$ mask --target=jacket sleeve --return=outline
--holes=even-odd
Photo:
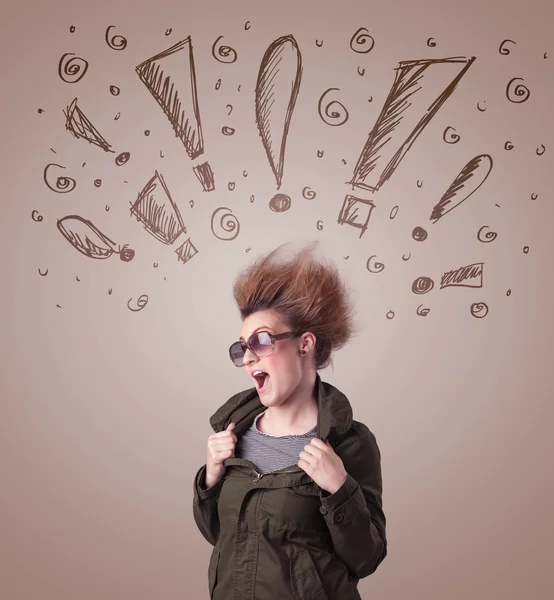
[[[218,500],[224,478],[223,477],[211,487],[206,489],[205,477],[206,471],[206,465],[203,465],[196,474],[194,479],[193,516],[198,528],[206,540],[213,546],[217,543],[220,527],[218,512]]]
[[[374,434],[368,428],[349,436],[339,442],[335,450],[342,460],[348,475],[342,486],[333,495],[321,489],[320,494],[322,506],[321,511],[324,515],[333,541],[336,556],[360,579],[368,576],[374,572],[387,555],[386,520],[382,505],[382,491],[381,456]]]

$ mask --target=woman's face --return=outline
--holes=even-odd
[[[315,342],[315,337],[310,333],[306,333],[299,337],[287,338],[275,341],[275,349],[270,355],[258,358],[249,349],[245,351],[244,360],[246,372],[255,385],[262,403],[268,407],[281,405],[297,391],[312,359]],[[254,332],[265,331],[275,335],[290,331],[289,327],[279,318],[279,314],[274,310],[258,311],[244,320],[240,331],[241,341],[245,342]],[[256,378],[253,374],[260,370],[267,375]],[[307,351],[304,355],[300,353],[302,348]]]

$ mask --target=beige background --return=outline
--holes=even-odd
[[[337,263],[355,296],[362,333],[336,355],[335,366],[320,373],[349,396],[356,416],[375,433],[381,450],[389,552],[379,571],[359,584],[363,599],[542,600],[554,598],[553,435],[552,267],[549,254],[554,212],[552,193],[553,7],[548,1],[278,2],[195,3],[160,1],[147,4],[98,0],[90,3],[56,2],[9,3],[2,21],[2,259],[1,455],[2,459],[0,597],[7,600],[77,600],[206,598],[209,547],[195,527],[191,510],[193,476],[205,460],[210,415],[232,394],[251,385],[243,372],[230,364],[226,349],[238,336],[240,321],[230,293],[233,278],[252,258],[284,241],[321,240],[321,251]],[[355,163],[389,91],[399,61],[454,56],[477,57],[457,89],[417,139],[389,181],[376,193],[360,192],[376,203],[367,232],[336,222]],[[135,65],[190,35],[193,42],[206,157],[215,172],[216,190],[202,193],[190,160],[163,113],[134,72]],[[292,33],[303,55],[303,78],[288,138],[282,189],[293,198],[290,211],[275,214],[267,206],[277,187],[254,120],[254,88],[262,54],[274,39]],[[129,213],[129,207],[156,169],[162,173],[199,253],[187,263],[178,262],[173,248],[156,241]],[[89,219],[110,238],[137,251],[132,261],[89,259],[75,250],[56,228],[56,220],[70,213]],[[468,160],[483,152],[493,156],[494,168],[482,188],[438,222],[429,222],[430,212]],[[116,151],[109,154],[66,131],[63,111],[75,97],[90,120]],[[442,273],[475,262],[484,262],[483,288],[439,287]],[[327,126],[318,115],[318,98],[330,87],[350,113],[344,126]],[[89,60],[89,70],[80,82],[68,85],[57,76],[58,61],[68,51]],[[241,223],[238,238],[224,242],[211,233],[211,214],[227,206]],[[43,182],[44,167],[53,161],[78,183],[71,194],[54,194]],[[355,54],[348,45],[358,27],[366,27],[376,42],[369,54]],[[217,37],[237,51],[237,63],[223,65],[211,56]],[[517,76],[531,93],[523,104],[508,101],[505,86]],[[112,51],[103,38],[109,24],[129,41],[125,51]],[[433,277],[435,288],[423,296],[410,290],[418,276]],[[499,235],[492,243],[480,243],[476,234],[484,224]],[[469,314],[473,302],[485,302],[490,310],[484,319]],[[426,242],[413,241],[410,233],[419,224],[430,233]],[[365,268],[371,255],[386,266],[379,274]],[[448,125],[461,137],[455,145],[442,140]],[[131,152],[129,163],[117,168],[113,159],[121,151]],[[128,309],[141,294],[149,297],[140,313]],[[515,41],[503,55],[498,47],[507,38]],[[306,185],[317,193],[312,200],[301,196]],[[225,125],[237,128],[234,137],[220,133]],[[426,318],[416,314],[419,305],[431,309]],[[122,88],[117,98],[109,93],[110,84]],[[30,218],[33,209],[44,217],[39,223]]]

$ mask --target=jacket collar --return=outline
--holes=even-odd
[[[322,381],[320,375],[316,373],[315,389],[318,406],[317,437],[332,444],[337,436],[342,435],[351,428],[353,416],[350,403],[346,396],[336,388],[330,384]],[[250,427],[256,416],[267,408],[262,404],[255,386],[234,395],[210,417],[210,424],[216,433],[224,430],[231,422],[235,423],[234,433],[239,437]]]

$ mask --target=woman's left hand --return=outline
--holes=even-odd
[[[341,459],[335,452],[329,443],[317,438],[313,438],[309,444],[305,446],[304,451],[300,451],[298,466],[304,470],[313,480],[319,487],[331,494],[335,493],[344,483],[347,477],[347,473]]]

